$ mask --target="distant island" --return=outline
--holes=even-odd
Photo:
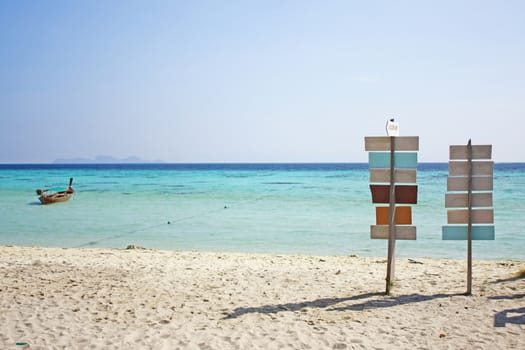
[[[113,164],[118,163],[127,164],[150,163],[165,163],[161,160],[154,160],[152,161],[148,160],[144,160],[140,158],[135,156],[131,156],[123,159],[119,159],[111,156],[104,155],[100,155],[93,158],[59,158],[53,161],[53,164]]]

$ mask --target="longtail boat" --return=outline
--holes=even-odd
[[[69,186],[64,189],[37,189],[36,192],[39,197],[41,204],[50,204],[59,202],[63,202],[69,200],[73,196],[74,192],[72,186],[73,178],[70,178]]]

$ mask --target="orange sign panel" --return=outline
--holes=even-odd
[[[411,207],[407,206],[399,206],[401,207],[396,207],[395,212],[395,225],[412,225],[412,218]],[[376,207],[376,225],[389,225],[389,207]]]

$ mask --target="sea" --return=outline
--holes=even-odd
[[[375,207],[371,199],[368,163],[272,164],[215,164],[0,164],[0,245],[94,248],[125,248],[131,244],[149,249],[184,251],[240,252],[259,253],[387,257],[387,240],[370,239],[370,225],[375,224]],[[446,224],[445,194],[448,171],[448,163],[419,163],[417,172],[418,202],[412,209],[412,219],[417,231],[417,239],[412,241],[397,241],[396,257],[466,259],[467,241],[442,241],[442,226]],[[508,259],[525,260],[525,229],[522,220],[525,216],[525,163],[496,163],[494,173],[494,194],[495,240],[473,241],[473,259]],[[75,195],[68,202],[42,206],[34,190],[67,186],[72,176]]]

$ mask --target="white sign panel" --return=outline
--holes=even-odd
[[[397,121],[396,123],[394,119],[391,119],[387,121],[386,127],[387,135],[390,136],[399,136],[399,126]]]

